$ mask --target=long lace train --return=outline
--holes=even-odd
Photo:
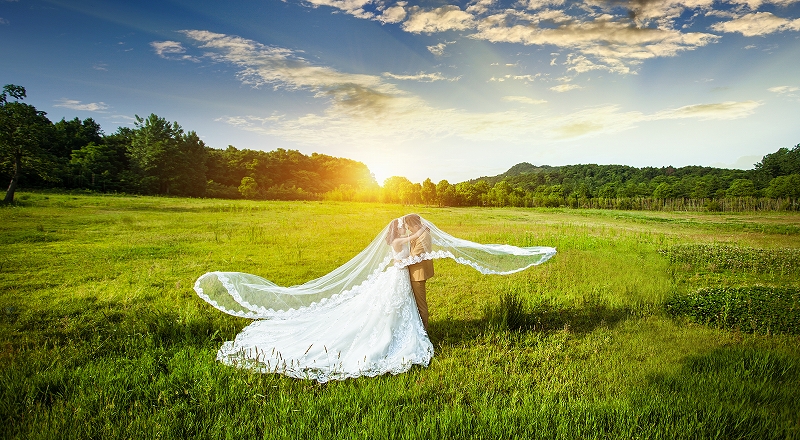
[[[414,364],[427,366],[433,355],[433,347],[424,329],[413,297],[407,268],[391,267],[366,285],[362,285],[356,294],[339,301],[331,301],[308,310],[298,309],[290,319],[254,321],[239,334],[234,341],[226,342],[219,350],[217,359],[227,364],[263,372],[275,372],[298,378],[312,379],[323,382],[361,376],[373,376],[389,373],[396,374],[407,371]]]
[[[219,310],[232,315],[256,319],[232,341],[225,342],[216,358],[227,364],[263,372],[276,372],[299,378],[309,378],[324,382],[329,380],[407,371],[413,364],[428,365],[433,355],[433,347],[424,329],[411,288],[408,266],[427,260],[447,258],[474,268],[484,274],[507,275],[543,263],[557,253],[552,247],[521,247],[499,244],[481,244],[453,237],[426,220],[412,214],[403,218],[415,217],[420,227],[405,239],[399,234],[403,219],[395,219],[363,250],[349,261],[325,275],[296,286],[284,287],[256,275],[237,272],[208,272],[197,279],[194,288],[198,295]],[[410,240],[415,236],[429,240],[423,252],[411,254],[408,242],[403,250],[393,248],[397,243]]]

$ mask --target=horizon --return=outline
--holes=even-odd
[[[277,147],[362,161],[381,183],[390,176],[456,182],[500,174],[519,163],[624,165],[633,167],[700,166],[748,170],[765,155],[800,142],[800,129],[794,120],[800,109],[800,0],[668,1],[473,0],[440,4],[386,0],[248,0],[229,6],[207,1],[125,2],[31,0],[0,2],[0,33],[2,37],[3,83],[25,86],[28,102],[54,120],[93,117],[109,135],[119,127],[132,126],[133,116],[154,113],[197,133],[209,147],[271,151]]]

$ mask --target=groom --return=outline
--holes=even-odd
[[[408,266],[411,284],[417,306],[426,332],[428,331],[428,319],[429,315],[426,297],[426,280],[434,275],[433,261],[428,259]],[[412,233],[415,233],[421,229],[425,228],[421,235],[414,239],[410,243],[410,252],[411,256],[418,256],[424,253],[430,253],[432,249],[430,231],[422,223],[420,217],[416,214],[409,214],[404,217],[404,222]]]

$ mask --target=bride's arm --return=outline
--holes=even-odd
[[[416,232],[406,237],[401,237],[395,238],[392,243],[393,248],[394,247],[396,242],[397,245],[401,245],[411,241],[417,238],[424,233],[428,229],[423,227],[424,228],[421,228]]]

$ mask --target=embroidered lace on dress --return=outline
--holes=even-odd
[[[225,342],[218,352],[217,359],[226,364],[262,372],[273,372],[299,378],[308,378],[323,382],[361,376],[374,376],[387,373],[397,374],[408,370],[414,364],[427,366],[433,355],[433,347],[423,327],[412,292],[407,266],[425,260],[447,258],[472,267],[484,274],[509,274],[540,264],[553,256],[556,250],[549,247],[518,247],[506,245],[485,245],[455,238],[422,219],[423,226],[431,235],[432,251],[412,257],[407,244],[397,253],[385,241],[388,226],[358,255],[329,274],[296,286],[282,287],[256,275],[234,272],[211,272],[203,275],[195,282],[195,289],[200,297],[216,308],[226,313],[256,320],[240,332],[234,341]]]

